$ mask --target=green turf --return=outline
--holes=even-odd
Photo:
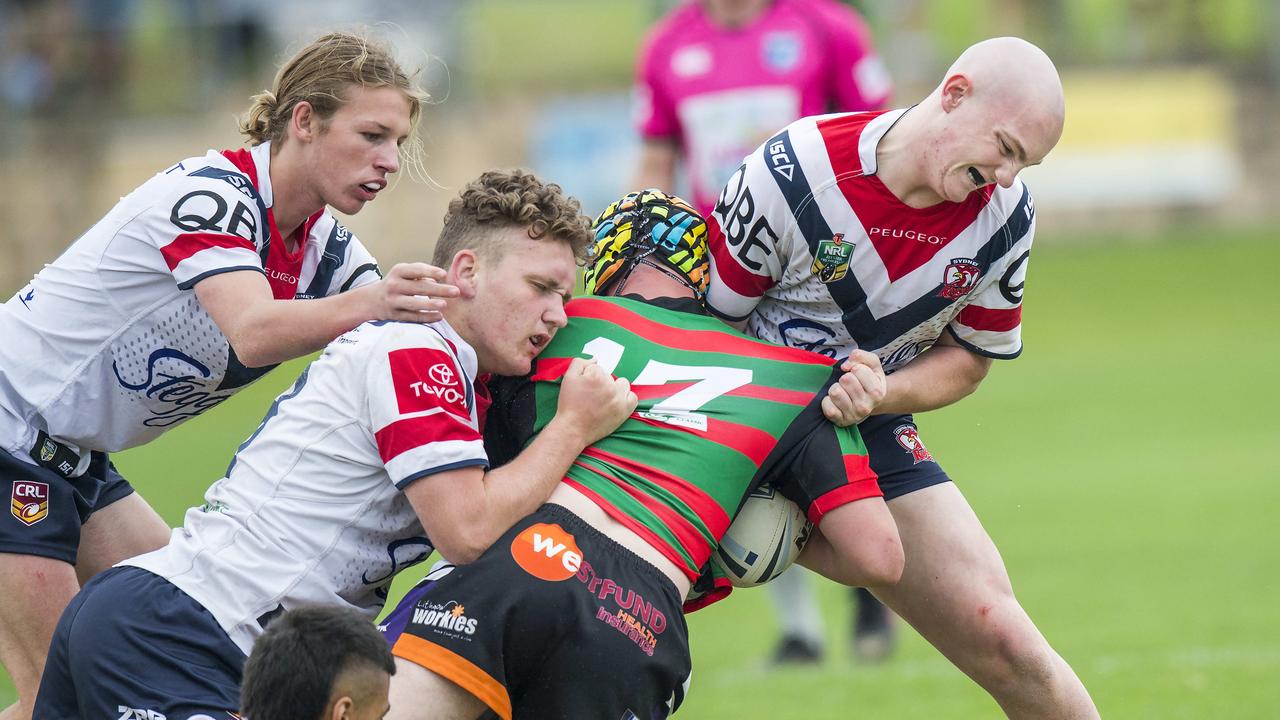
[[[1266,232],[1213,235],[1189,230],[1155,244],[1100,237],[1085,243],[1042,243],[1033,256],[1025,314],[1026,353],[1016,362],[998,363],[979,393],[955,407],[922,417],[923,436],[970,499],[1006,558],[1017,593],[1046,636],[1082,676],[1107,718],[1272,718],[1280,712],[1280,531],[1273,517],[1280,506],[1280,384],[1274,375],[1280,348],[1280,293],[1272,287],[1280,264],[1280,245]],[[752,589],[692,617],[694,679],[682,718],[983,718],[999,715],[992,701],[908,629],[895,659],[875,668],[855,665],[847,659],[848,607],[843,589],[825,584],[820,591],[830,627],[830,659],[817,669],[777,672],[764,663],[774,639],[767,592]],[[176,521],[222,471],[232,450],[251,431],[272,396],[291,381],[296,369],[278,371],[237,398],[147,447],[118,456],[120,467],[167,518]],[[5,685],[0,701],[13,697]]]

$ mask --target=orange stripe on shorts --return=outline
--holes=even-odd
[[[417,664],[453,682],[483,702],[504,720],[512,720],[512,704],[506,688],[487,673],[468,660],[441,646],[411,634],[402,634],[392,649],[393,654]]]

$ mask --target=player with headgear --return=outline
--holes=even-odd
[[[697,603],[686,605],[691,588],[750,491],[764,483],[773,484],[804,509],[821,530],[806,548],[803,562],[846,584],[890,584],[902,573],[902,551],[856,429],[840,429],[825,420],[818,400],[836,376],[829,358],[748,338],[707,314],[699,298],[705,284],[708,259],[705,222],[685,202],[659,191],[645,189],[613,204],[596,220],[594,254],[586,273],[587,296],[566,306],[568,320],[526,377],[492,380],[494,402],[486,424],[486,446],[495,458],[516,452],[548,423],[564,370],[574,358],[591,357],[606,371],[629,380],[640,401],[635,413],[613,433],[583,450],[544,506],[515,525],[472,564],[439,567],[405,598],[384,624],[397,659],[389,719],[448,714],[469,718],[490,710],[500,717],[663,717],[679,706],[687,687],[691,665],[683,611],[707,605],[728,592],[727,582],[705,581]]]

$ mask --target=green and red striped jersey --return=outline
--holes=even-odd
[[[549,422],[557,406],[561,378],[573,357],[591,357],[614,376],[627,378],[640,401],[636,410],[613,434],[585,449],[564,480],[594,500],[611,516],[645,539],[695,580],[750,491],[761,483],[773,484],[817,522],[834,507],[881,493],[857,427],[838,428],[824,418],[819,403],[826,388],[840,376],[827,357],[750,338],[710,316],[693,300],[642,301],[634,298],[586,297],[567,304],[568,321],[536,361],[531,377],[492,381],[494,400],[484,431],[490,458],[495,464],[506,462]]]

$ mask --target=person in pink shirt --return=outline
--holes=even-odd
[[[689,195],[700,212],[710,213],[721,188],[747,155],[778,128],[801,117],[830,112],[881,109],[889,100],[892,86],[863,19],[852,9],[833,0],[692,0],[675,8],[652,28],[641,50],[637,70],[637,121],[643,144],[634,186],[675,190],[677,161],[684,161]]]
[[[642,48],[637,67],[637,124],[643,143],[633,187],[676,190],[676,166],[682,160],[686,174],[682,190],[703,215],[712,212],[722,187],[749,154],[778,129],[802,117],[833,112],[885,109],[893,87],[864,21],[853,9],[834,0],[692,0],[679,5],[652,28]],[[819,661],[823,652],[823,625],[814,594],[803,571],[791,571],[769,585],[783,634],[773,658],[780,663]],[[854,625],[854,653],[862,660],[882,660],[892,652],[894,641],[890,612],[865,589],[858,589]]]

